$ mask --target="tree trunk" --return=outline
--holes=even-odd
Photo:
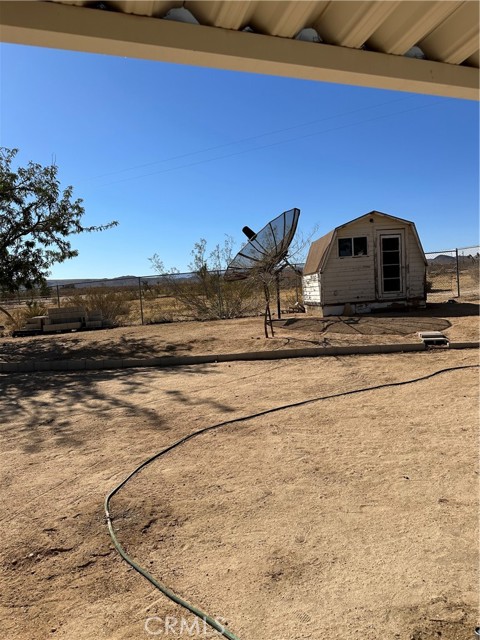
[[[0,311],[4,313],[12,322],[16,322],[15,321],[13,317],[4,307],[0,306]]]

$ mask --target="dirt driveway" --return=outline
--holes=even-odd
[[[118,536],[130,554],[168,586],[209,613],[221,617],[241,640],[436,640],[472,638],[477,614],[478,369],[450,371],[420,382],[316,402],[270,414],[200,436],[148,467],[113,500],[112,511]],[[121,640],[180,637],[181,625],[189,625],[193,637],[220,637],[194,628],[195,620],[152,588],[113,551],[103,516],[103,496],[142,460],[183,435],[210,424],[285,404],[386,382],[406,380],[448,367],[478,364],[477,352],[471,350],[206,365],[157,370],[145,369],[76,373],[8,375],[0,376],[1,446],[2,636],[11,640],[59,638],[74,640]]]

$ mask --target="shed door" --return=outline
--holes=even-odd
[[[378,275],[378,286],[380,298],[389,299],[391,298],[404,297],[406,288],[404,262],[404,237],[403,230],[395,233],[381,232],[378,233],[378,254],[379,258],[378,263],[379,270]]]

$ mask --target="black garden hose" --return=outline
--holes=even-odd
[[[151,463],[162,456],[199,435],[233,424],[254,419],[272,413],[306,405],[315,402],[391,387],[395,387],[410,384],[428,379],[447,372],[474,368],[478,368],[480,365],[463,365],[441,369],[429,374],[405,381],[387,383],[309,399],[284,405],[214,424],[191,433],[151,456],[139,465],[123,480],[106,495],[104,506],[109,532],[115,548],[124,560],[171,600],[189,611],[229,640],[240,640],[237,636],[223,626],[215,619],[197,607],[189,603],[155,578],[128,555],[117,539],[112,522],[113,518],[110,513],[110,502],[114,495],[120,491],[130,479]]]

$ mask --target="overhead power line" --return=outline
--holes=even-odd
[[[288,127],[267,132],[214,146],[169,157],[142,164],[136,165],[86,178],[85,181],[89,181],[122,173],[152,166],[212,151],[274,135],[317,124],[330,120],[339,118],[374,109],[407,100],[412,100],[411,96],[408,96],[374,105],[370,105],[349,111],[306,122]]]
[[[441,103],[441,99],[432,103],[427,104],[411,108],[358,121],[354,123],[350,123],[331,128],[305,134],[259,146],[253,147],[214,157],[200,160],[195,162],[184,164],[134,176],[127,177],[117,180],[99,185],[95,189],[153,176],[195,166],[237,156],[248,153],[292,142],[319,135],[336,131],[347,128],[365,124],[379,120],[388,118],[437,105]],[[191,152],[195,154],[201,152]],[[229,145],[220,145],[224,147]]]

